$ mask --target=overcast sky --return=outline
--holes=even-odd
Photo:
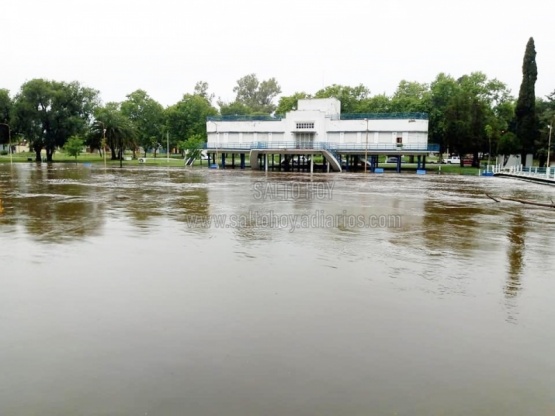
[[[165,106],[174,104],[186,93],[191,93],[197,81],[208,81],[210,92],[227,102],[234,99],[233,88],[239,78],[254,72],[261,81],[275,76],[285,96],[300,91],[311,93],[334,83],[352,86],[363,84],[374,94],[392,94],[401,80],[431,83],[441,71],[456,77],[478,70],[507,84],[516,97],[522,77],[522,62],[526,44],[530,37],[534,37],[537,54],[538,76],[535,95],[543,97],[555,90],[555,8],[549,0],[506,1],[488,0],[468,0],[457,2],[442,0],[335,0],[283,0],[279,1],[229,0],[108,0],[4,0],[1,7],[0,40],[0,88],[8,88],[13,96],[24,82],[36,78],[45,78],[60,81],[75,81],[98,90],[104,102],[124,100],[126,95],[141,88]]]

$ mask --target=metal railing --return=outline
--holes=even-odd
[[[250,150],[254,148],[255,148],[251,142],[245,143],[231,142],[233,143],[205,143],[203,147],[203,149],[208,149],[206,150],[215,149],[213,150],[222,149],[227,149]]]
[[[256,142],[240,143],[236,142],[226,143],[206,143],[204,149],[210,150],[227,149],[247,150],[258,149],[278,149],[289,150],[293,149],[314,150],[347,151],[365,150],[372,151],[405,151],[416,151],[439,152],[439,144],[405,144],[401,146],[394,144],[370,144],[348,143],[348,144],[333,142],[315,142],[311,143],[303,142],[287,141],[279,142]]]
[[[389,120],[393,119],[424,120],[428,120],[428,114],[419,112],[395,112],[391,113],[347,113],[339,114],[338,116],[340,120],[362,120],[366,119],[371,120]],[[211,116],[207,117],[207,121],[280,121],[286,116],[282,115],[224,115],[222,116]]]
[[[274,116],[268,115],[225,115],[223,116],[211,116],[207,117],[207,121],[281,121],[283,117],[278,115]]]
[[[346,113],[340,115],[340,120],[362,120],[366,119],[371,120],[388,120],[392,119],[427,120],[429,115],[427,113],[411,112],[400,112],[398,113]]]
[[[509,167],[504,167],[501,165],[491,165],[486,167],[485,172],[491,172],[494,174],[499,174],[503,173],[513,175],[515,176],[530,177],[551,179],[555,179],[555,168],[553,167],[549,168],[545,167],[526,167],[522,165],[518,165]]]

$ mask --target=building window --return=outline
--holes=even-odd
[[[297,122],[296,125],[296,129],[314,129],[315,122]]]
[[[399,137],[399,135],[396,139],[396,143],[398,144],[402,144],[402,137]]]

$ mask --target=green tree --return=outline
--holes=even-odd
[[[337,98],[341,103],[341,113],[360,113],[362,108],[361,103],[368,98],[370,93],[369,89],[361,84],[353,87],[334,84],[320,90],[315,93],[314,98]]]
[[[536,101],[536,113],[538,114],[540,129],[540,135],[536,143],[536,152],[540,167],[545,166],[547,160],[549,140],[549,126],[553,126],[555,122],[555,91],[554,91],[546,97],[546,100],[539,98]],[[555,158],[555,154],[553,150],[555,143],[554,137],[552,136],[550,154],[550,163]]]
[[[77,161],[77,157],[83,152],[84,143],[85,145],[84,140],[80,137],[76,135],[69,137],[64,146],[64,149],[66,153],[70,156],[74,156]]]
[[[128,95],[126,100],[121,104],[121,113],[129,119],[133,124],[135,128],[137,140],[137,145],[142,147],[146,158],[147,149],[155,148],[157,143],[161,143],[164,130],[165,118],[163,106],[153,99],[144,91],[139,89]]]
[[[282,90],[275,78],[271,78],[260,82],[255,74],[249,74],[239,79],[233,90],[236,94],[235,103],[243,104],[242,110],[250,109],[249,113],[271,114],[275,111],[276,107],[273,101]],[[229,106],[230,104],[219,102],[220,108]]]
[[[505,156],[516,154],[520,154],[522,148],[522,144],[518,138],[514,133],[510,132],[505,132],[500,138],[498,143],[497,152],[500,155],[507,155]]]
[[[9,123],[11,120],[11,116],[13,104],[13,100],[11,98],[8,89],[0,89],[0,123]]]
[[[198,81],[195,85],[194,90],[194,95],[198,95],[204,98],[210,103],[211,103],[214,97],[214,94],[209,94],[208,90],[210,85],[206,82],[202,81]]]
[[[298,100],[311,98],[311,96],[304,92],[297,92],[290,96],[284,96],[280,97],[277,108],[276,107],[275,113],[284,116],[288,112],[298,109]]]
[[[203,136],[196,134],[189,138],[180,145],[182,145],[181,149],[183,150],[183,156],[190,158],[196,159],[200,157],[205,143]]]
[[[9,91],[5,89],[0,89],[0,125],[0,143],[5,144],[9,143],[10,137],[10,130],[12,130],[11,121],[11,117],[13,105],[13,102],[9,94]]]
[[[96,148],[101,148],[102,139],[106,137],[106,143],[110,149],[112,160],[119,160],[122,165],[123,155],[126,149],[135,149],[137,133],[134,124],[121,112],[120,103],[110,102],[103,107],[99,107],[95,112],[95,121],[92,125],[89,140],[89,146]]]
[[[489,79],[483,72],[474,72],[469,75],[461,77],[460,81],[462,88],[476,98],[483,105],[477,109],[481,111],[481,116],[485,121],[480,121],[480,128],[485,125],[490,127],[484,134],[475,137],[474,156],[477,160],[477,152],[489,152],[491,142],[491,148],[495,149],[500,136],[507,130],[513,122],[514,116],[514,98],[510,95],[510,91],[504,83],[496,79]]]
[[[473,165],[478,165],[478,153],[490,147],[487,137],[486,124],[488,107],[486,103],[477,96],[471,91],[460,87],[450,101],[445,111],[445,127],[447,138],[447,144],[451,152],[459,153],[462,156],[471,153],[474,157]],[[461,166],[464,161],[461,157]]]
[[[497,141],[502,131],[506,131],[511,121],[512,98],[505,84],[495,79],[488,79],[486,75],[480,72],[473,72],[456,80],[450,76],[442,73],[437,76],[430,86],[431,93],[429,104],[429,137],[431,142],[439,143],[443,153],[448,147],[450,151],[465,154],[472,153],[475,165],[479,164],[478,157],[480,153],[489,153],[490,149],[495,149]]]
[[[98,91],[81,86],[78,82],[67,83],[40,79],[35,79],[25,83],[15,98],[14,107],[14,117],[18,131],[22,133],[29,142],[31,148],[36,152],[36,161],[40,162],[42,149],[46,150],[47,161],[52,161],[53,155],[57,147],[63,147],[67,139],[73,135],[86,133],[94,110],[98,104]]]
[[[365,113],[386,113],[391,112],[392,106],[390,97],[384,94],[380,94],[374,96],[362,99],[359,104],[359,108],[360,112]]]
[[[218,105],[220,108],[220,113],[222,116],[235,115],[249,115],[253,113],[253,110],[245,104],[236,101],[229,103],[225,103],[219,100]]]
[[[206,137],[206,121],[207,117],[217,115],[217,111],[204,96],[193,94],[185,94],[179,102],[172,106],[166,108],[166,122],[168,131],[172,140],[171,144],[174,146],[179,142],[187,140],[191,137],[198,135],[202,137]]]
[[[535,108],[536,99],[535,92],[535,85],[537,78],[536,52],[533,37],[528,40],[526,47],[523,61],[522,70],[523,76],[515,109],[516,123],[515,133],[521,142],[522,146],[522,161],[525,161],[526,154],[534,153],[534,146],[535,142],[539,137],[539,123]]]
[[[444,73],[440,73],[430,85],[431,95],[431,99],[429,117],[429,142],[440,144],[440,152],[442,153],[446,151],[449,144],[447,132],[448,128],[447,115],[446,115],[452,100],[461,89],[453,77]]]
[[[428,113],[430,109],[430,104],[431,94],[429,85],[415,82],[411,82],[403,80],[400,83],[391,100],[391,111],[396,112],[419,112]]]

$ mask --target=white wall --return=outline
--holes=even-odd
[[[313,100],[299,100],[298,105],[299,109],[287,113],[284,119],[277,121],[207,121],[208,144],[264,142],[268,141],[277,142],[290,142],[295,140],[295,133],[314,133],[314,142],[357,143],[365,142],[368,131],[368,143],[396,144],[396,137],[403,137],[403,144],[416,145],[427,145],[428,139],[428,120],[416,119],[379,119],[339,120],[340,102],[335,99],[317,99]],[[313,128],[297,128],[297,123],[314,123]]]
[[[325,99],[304,99],[298,100],[298,106],[297,111],[310,111],[310,110],[322,112],[327,116],[331,116],[331,117],[340,115],[340,101],[334,98],[329,98]]]

